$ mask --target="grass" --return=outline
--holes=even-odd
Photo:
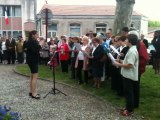
[[[160,95],[160,75],[155,75],[153,70],[151,66],[147,66],[146,72],[145,72],[141,78],[141,91],[140,102],[140,106],[139,108],[135,110],[135,112],[144,117],[145,120],[159,120],[160,118]],[[99,96],[105,100],[106,100],[119,107],[123,107],[125,102],[124,103],[124,98],[121,98],[117,96],[115,92],[110,89],[110,83],[107,81],[103,83],[100,89],[96,89],[92,87],[90,86],[92,85],[85,85],[77,86],[90,92],[95,95]],[[67,74],[62,73],[60,68],[58,66],[56,69],[56,81],[62,82],[71,85],[75,86],[77,81],[70,79],[70,74],[71,73]],[[52,80],[52,71],[46,66],[40,66],[39,69],[39,77],[48,79]],[[18,65],[16,68],[17,71],[23,74],[27,75],[31,74],[29,72],[29,69],[27,65]]]

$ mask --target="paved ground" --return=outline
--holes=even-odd
[[[0,65],[0,105],[4,105],[11,106],[12,111],[16,111],[21,113],[22,117],[23,120],[138,120],[140,119],[134,116],[129,118],[125,117],[119,116],[117,110],[108,103],[104,103],[104,102],[96,98],[95,97],[84,92],[64,85],[58,84],[56,84],[56,88],[66,93],[67,97],[62,94],[58,94],[54,95],[50,94],[44,99],[38,100],[33,99],[28,96],[29,87],[29,82],[28,78],[15,74],[12,69],[15,67],[11,65]],[[38,93],[40,93],[42,97],[51,90],[52,87],[52,83],[46,81],[38,80]]]

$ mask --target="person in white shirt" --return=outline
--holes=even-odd
[[[1,37],[1,45],[0,43],[1,49],[1,63],[6,64],[7,54],[6,42],[5,37]]]
[[[83,84],[82,75],[82,68],[84,71],[84,81],[87,85],[88,83],[88,73],[87,66],[86,66],[88,62],[87,61],[86,57],[88,53],[85,52],[88,51],[89,46],[88,42],[89,44],[89,40],[87,36],[83,37],[82,39],[83,45],[82,43],[81,49],[78,53],[75,65],[75,68],[77,68],[77,75],[79,82],[79,84]]]
[[[124,88],[124,92],[126,101],[126,105],[125,109],[124,109],[120,112],[122,116],[127,116],[131,115],[135,107],[136,97],[138,90],[138,69],[139,59],[139,55],[136,46],[138,39],[138,37],[134,34],[129,34],[128,37],[127,42],[127,46],[129,46],[129,49],[123,61],[120,61],[120,63],[115,61],[113,64],[114,65],[120,67],[121,67],[121,73],[123,77]]]

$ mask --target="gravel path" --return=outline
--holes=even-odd
[[[4,105],[11,106],[11,110],[14,111],[20,112],[23,120],[138,120],[140,119],[134,116],[132,117],[125,117],[119,116],[117,111],[114,107],[107,103],[105,103],[99,99],[95,97],[77,89],[69,87],[64,85],[58,84],[56,84],[56,88],[66,93],[67,97],[62,94],[58,94],[54,95],[50,94],[44,99],[42,98],[38,100],[33,99],[28,96],[29,86],[29,78],[24,77],[17,74],[13,72],[13,68],[16,66],[8,65],[0,65],[0,105]],[[52,86],[52,83],[47,81],[39,80],[38,81],[38,93],[40,93],[42,97],[51,90]]]

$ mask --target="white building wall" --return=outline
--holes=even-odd
[[[77,23],[81,25],[81,35],[83,35],[89,32],[90,31],[96,32],[96,24],[99,23],[103,23],[107,24],[107,29],[109,28],[113,28],[114,20],[114,16],[69,16],[65,17],[61,16],[54,16],[54,19],[52,21],[53,23],[57,23],[57,36],[65,35],[70,36],[70,24],[73,23]],[[142,26],[141,20],[141,16],[140,16],[133,17],[132,20],[134,24],[134,27],[138,30],[140,31],[141,29],[141,24]],[[45,36],[45,28],[44,26],[46,25],[41,25],[43,26],[42,29],[43,33],[42,31],[42,36],[46,37]],[[146,24],[148,23],[144,22],[143,25],[144,26],[146,27],[147,26]]]
[[[141,33],[145,35],[146,37],[148,33],[148,18],[144,17],[142,17],[141,22],[141,30],[140,28]]]
[[[21,5],[23,0],[0,0],[0,5],[14,5],[12,4],[17,5]]]
[[[35,21],[36,9],[37,9],[36,5],[37,7],[36,3],[37,5],[37,0],[0,0],[0,5],[21,5],[22,17],[22,33],[23,37],[25,36],[24,27],[24,23],[26,22],[30,22],[30,21],[34,22]]]

